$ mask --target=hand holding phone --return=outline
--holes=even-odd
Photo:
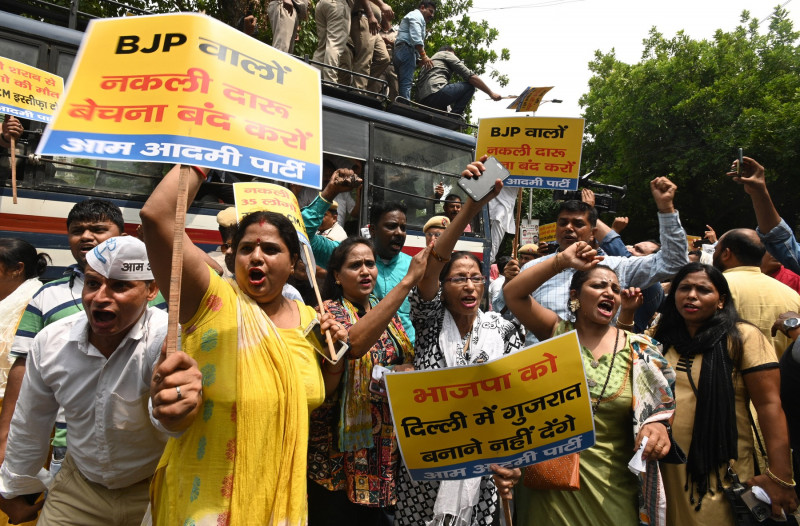
[[[742,172],[743,160],[743,148],[739,147],[741,148],[738,148],[738,155],[737,172],[737,176],[741,176]]]
[[[458,184],[466,193],[471,198],[477,203],[484,198],[494,189],[495,181],[499,179],[504,182],[511,174],[493,155],[483,162],[485,169],[480,177],[462,177],[458,180]]]

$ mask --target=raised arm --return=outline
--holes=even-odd
[[[483,199],[477,203],[468,196],[462,208],[437,240],[430,254],[424,276],[418,286],[422,301],[430,301],[435,297],[439,287],[439,274],[451,256],[458,239],[472,219],[479,213],[483,206],[497,196],[502,188],[502,183],[499,179],[495,181],[494,189]],[[462,173],[462,177],[480,177],[485,169],[483,162],[489,157],[483,156],[480,160],[470,164]]]
[[[734,161],[731,172],[726,173],[733,181],[743,185],[746,193],[751,197],[759,228],[764,233],[768,233],[779,224],[781,219],[772,201],[766,186],[764,167],[750,157],[743,157],[743,163],[740,176],[737,172],[738,159]]]
[[[685,231],[681,225],[674,203],[677,186],[666,177],[657,177],[651,181],[650,186],[658,211],[661,250],[648,256],[628,258],[618,264],[616,269],[622,286],[646,288],[653,284],[670,278],[684,265],[688,263]]]
[[[597,256],[597,252],[584,242],[577,242],[548,260],[525,269],[503,288],[505,303],[518,320],[540,340],[548,339],[552,336],[553,331],[559,320],[558,315],[551,310],[544,307],[531,297],[531,294],[548,280],[567,268],[588,269],[597,265],[603,258]]]
[[[349,355],[353,358],[360,358],[372,348],[397,312],[403,302],[408,296],[412,288],[417,284],[424,274],[432,246],[431,244],[413,257],[406,275],[384,298],[363,317],[349,329],[350,349]]]
[[[173,246],[173,231],[175,222],[180,166],[176,165],[167,173],[148,199],[140,213],[144,238],[152,271],[163,295],[168,299],[171,274]],[[183,240],[183,262],[181,296],[179,321],[183,323],[189,320],[197,310],[209,284],[209,275],[205,255],[202,250],[195,246],[184,231]],[[189,169],[187,206],[191,204],[205,178],[206,170],[201,168]]]

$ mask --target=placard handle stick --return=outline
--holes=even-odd
[[[177,351],[177,340],[179,327],[180,299],[182,279],[183,255],[183,243],[188,193],[188,182],[191,168],[187,165],[181,165],[179,175],[175,220],[173,231],[173,246],[169,290],[168,313],[168,325],[166,346],[167,357]]]
[[[518,206],[516,216],[516,226],[515,233],[512,250],[512,255],[514,259],[517,259],[518,238],[521,226],[522,196],[523,198],[523,188],[519,188],[517,199],[517,204]]]
[[[505,499],[501,499],[503,503],[503,509],[505,521],[506,526],[513,526],[512,521],[512,516],[509,501]]]
[[[310,280],[320,308],[320,312],[322,313],[326,312],[321,296],[316,279]],[[326,341],[328,346],[329,353],[331,357],[331,361],[336,361],[336,355],[331,335],[329,331],[325,330]],[[308,246],[301,242],[306,257],[306,261],[312,261]],[[306,269],[310,272],[316,269]]]
[[[17,183],[16,160],[16,141],[13,136],[9,135],[10,143],[10,157],[11,167],[12,189],[13,204],[17,204]]]

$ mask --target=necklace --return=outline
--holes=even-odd
[[[599,395],[594,403],[592,403],[592,415],[596,414],[597,409],[604,395],[608,385],[613,368],[615,359],[617,353],[619,338],[619,328],[616,328],[615,338],[615,342],[614,347],[612,353],[612,357],[608,372],[603,386],[601,391]]]

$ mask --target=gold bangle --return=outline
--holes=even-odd
[[[431,247],[431,255],[438,261],[442,263],[446,263],[450,261],[451,257],[445,258],[442,257],[436,252],[434,247]]]
[[[777,477],[774,473],[770,471],[769,467],[766,467],[765,473],[771,480],[780,486],[787,489],[791,489],[796,486],[796,482],[791,478],[791,482],[787,482]]]
[[[556,253],[555,257],[553,259],[553,270],[556,274],[560,273],[563,269],[559,264],[558,261],[559,253]]]

